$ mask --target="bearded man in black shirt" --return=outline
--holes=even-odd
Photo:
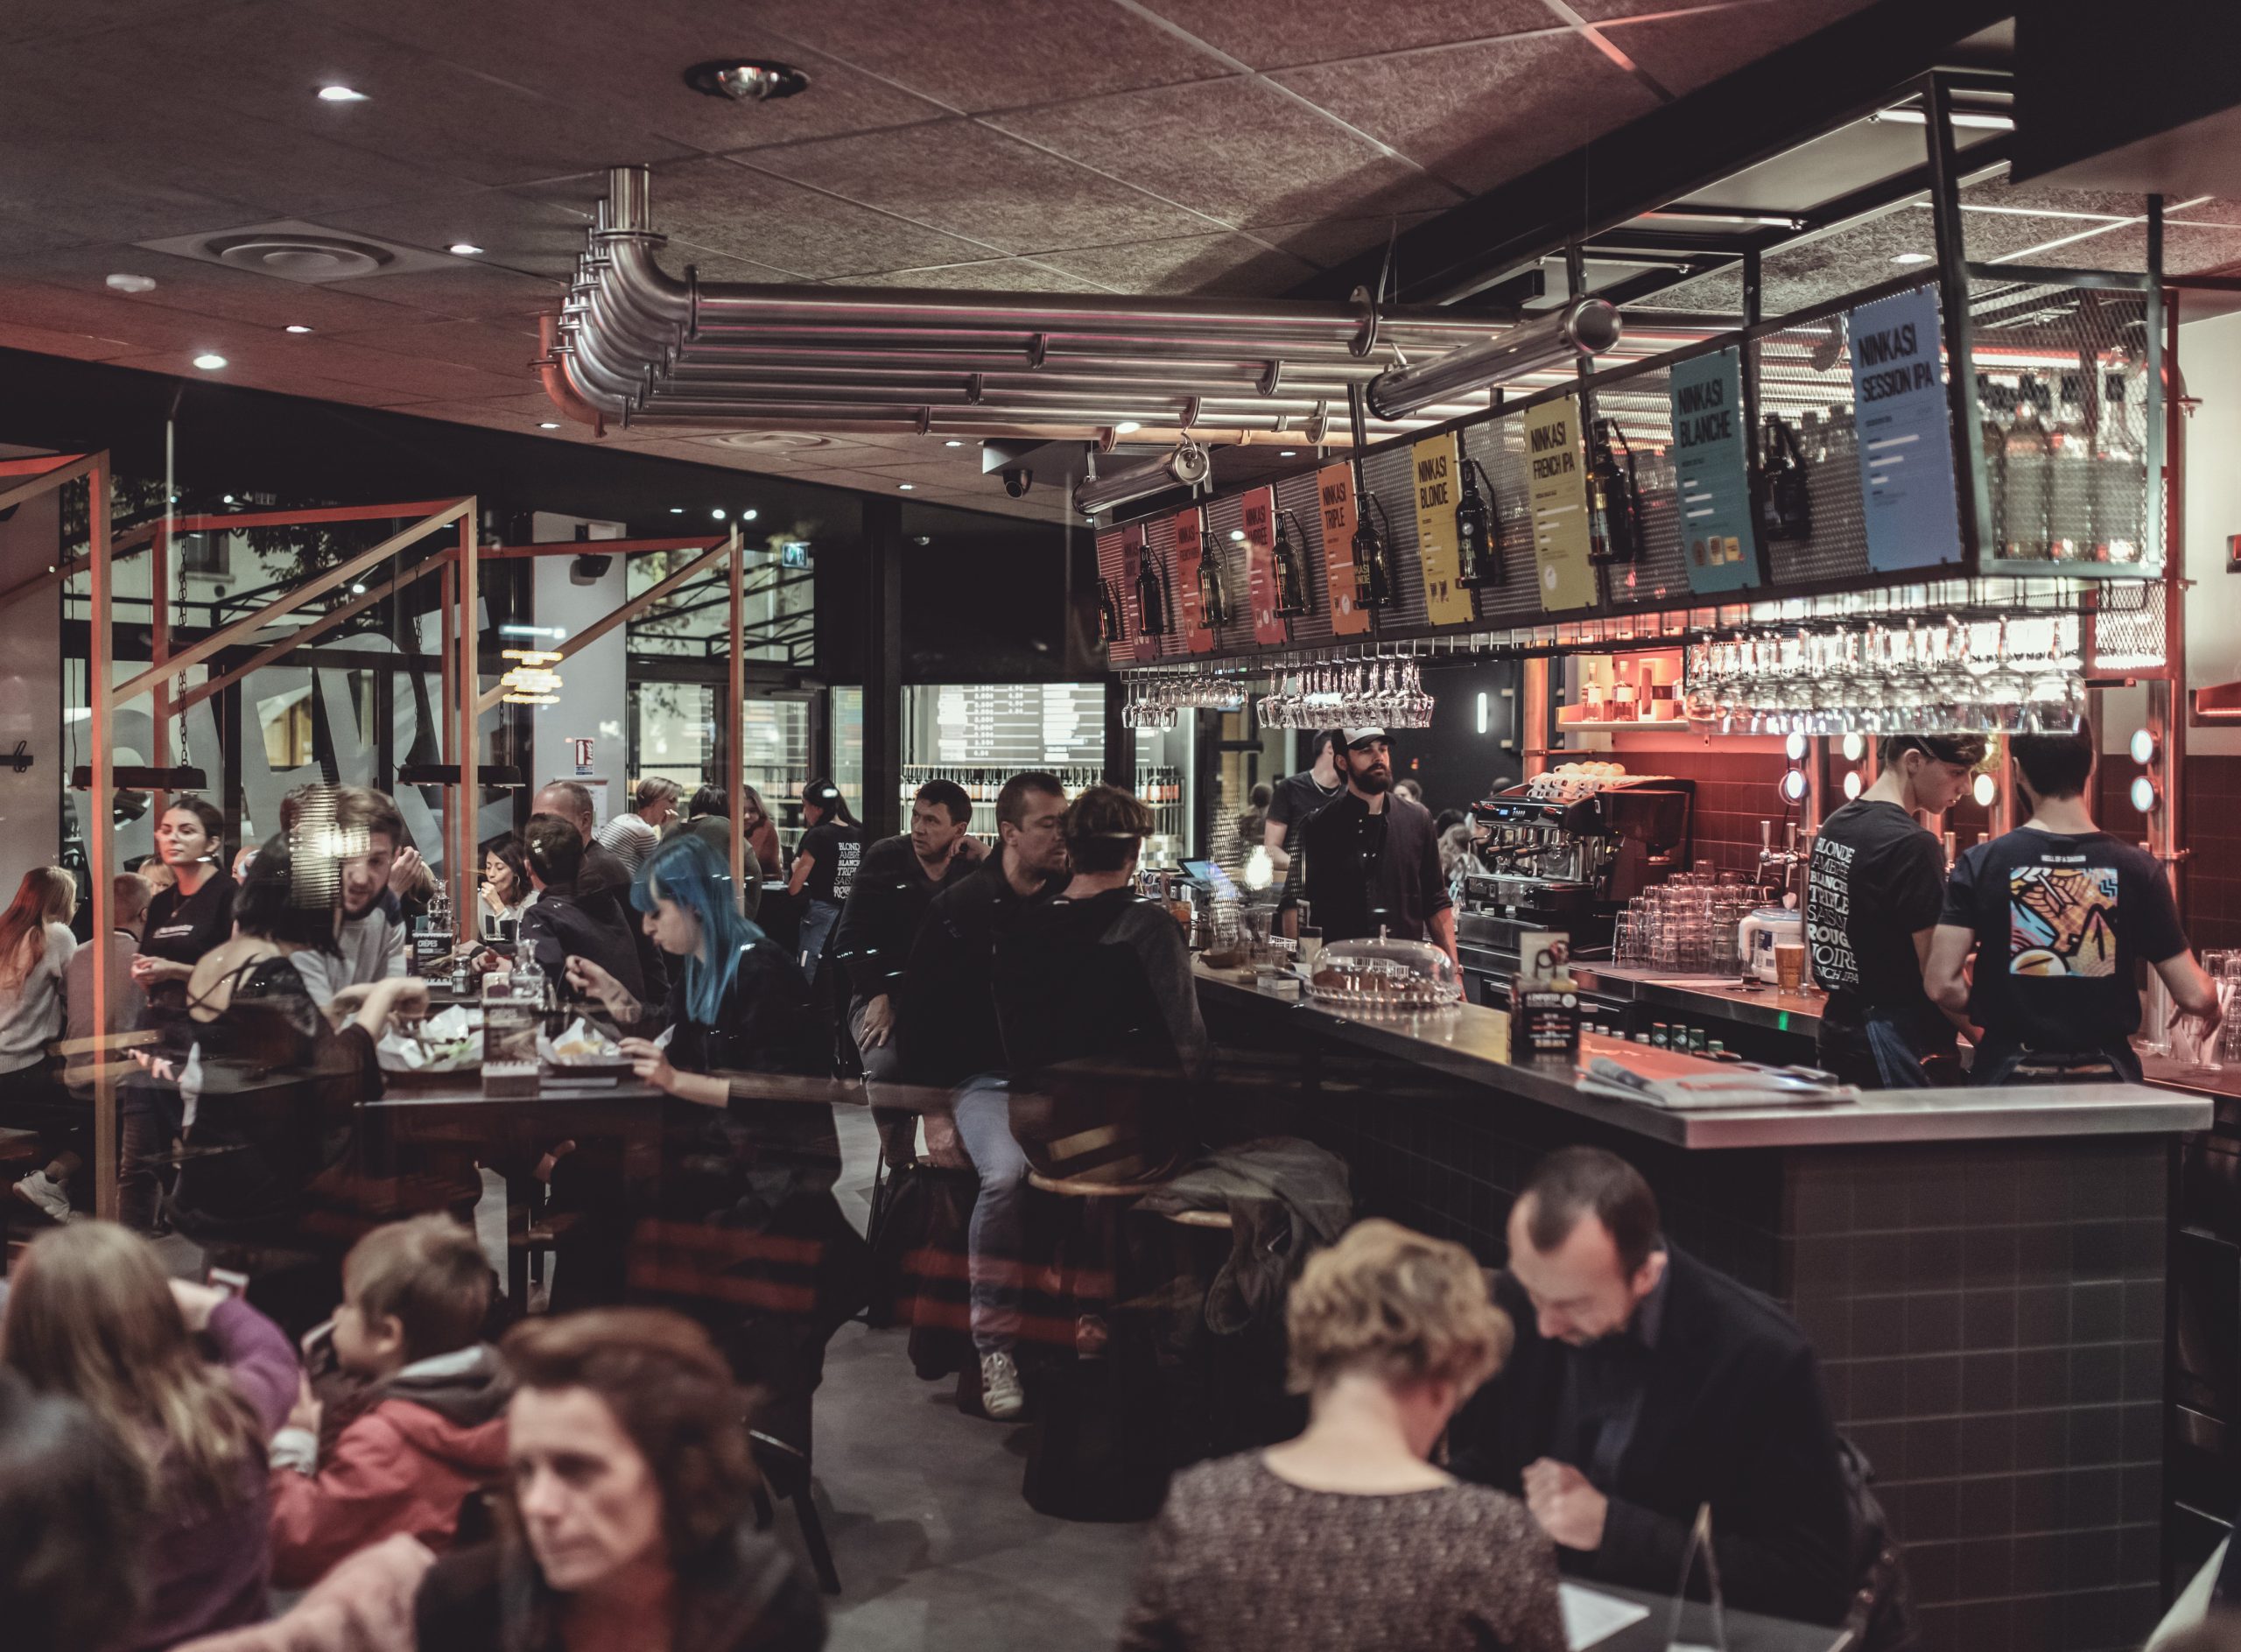
[[[1944,867],[1940,841],[1916,817],[1942,814],[1960,799],[1987,747],[1981,736],[1925,735],[1886,737],[1879,748],[1879,774],[1871,787],[1829,817],[1814,843],[1809,863],[1805,918],[1815,981],[1830,993],[1818,1040],[1818,1063],[1844,1081],[1867,1087],[1923,1087],[1934,1082],[1959,1083],[1955,1021],[1935,1007],[1923,988],[1923,969],[1943,900]]]

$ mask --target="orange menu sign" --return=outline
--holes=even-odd
[[[1326,569],[1325,590],[1333,635],[1358,635],[1369,630],[1370,613],[1356,605],[1357,579],[1352,559],[1352,541],[1357,527],[1357,510],[1351,466],[1343,463],[1322,467],[1317,472],[1318,510]]]
[[[1219,556],[1218,549],[1211,551],[1205,545],[1203,512],[1196,507],[1178,513],[1174,519],[1176,597],[1180,626],[1189,653],[1210,653],[1215,646],[1215,634],[1205,611],[1200,579],[1203,558],[1209,554]]]
[[[1279,645],[1289,640],[1288,622],[1275,614],[1277,594],[1273,555],[1275,537],[1274,488],[1262,487],[1242,496],[1243,528],[1248,555],[1248,590],[1255,641],[1263,645]]]

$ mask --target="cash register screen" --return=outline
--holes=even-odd
[[[1211,861],[1185,860],[1182,864],[1184,871],[1193,881],[1211,889],[1219,898],[1240,899],[1240,893],[1232,879],[1223,868]]]

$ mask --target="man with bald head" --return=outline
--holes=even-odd
[[[657,1004],[666,1000],[669,976],[661,954],[646,932],[630,897],[635,873],[618,855],[595,840],[596,815],[590,790],[573,780],[553,779],[540,787],[532,798],[531,815],[553,815],[575,825],[585,846],[577,877],[575,903],[600,921],[612,920],[633,937],[646,990],[645,1002]]]
[[[1513,1205],[1507,1227],[1509,1265],[1494,1294],[1517,1327],[1514,1354],[1454,1424],[1458,1473],[1522,1495],[1570,1573],[1669,1595],[1679,1585],[1692,1522],[1708,1502],[1718,1572],[1729,1606],[1829,1625],[1843,1619],[1855,1585],[1853,1506],[1816,1361],[1801,1330],[1775,1304],[1681,1252],[1661,1234],[1656,1199],[1639,1171],[1609,1151],[1576,1146],[1545,1157]]]

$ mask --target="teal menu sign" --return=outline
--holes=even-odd
[[[1934,289],[1921,287],[1858,306],[1850,313],[1850,344],[1854,390],[1854,418],[1870,566],[1879,573],[1958,563],[1962,559],[1949,414],[1943,373],[1939,311]]]
[[[1679,362],[1669,372],[1671,411],[1683,554],[1690,587],[1697,593],[1721,593],[1754,587],[1762,582],[1749,490],[1747,442],[1738,352],[1732,348]]]

